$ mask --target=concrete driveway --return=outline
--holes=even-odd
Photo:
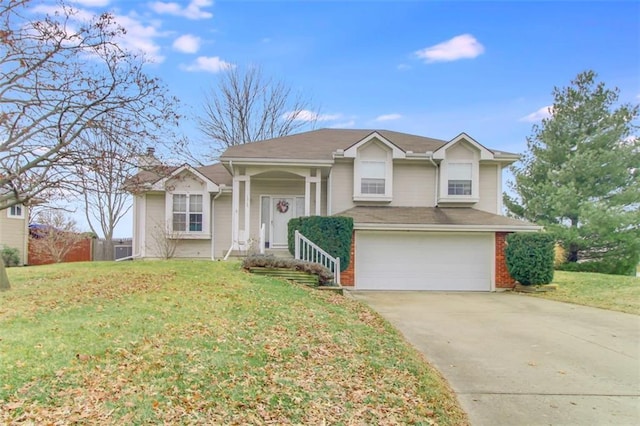
[[[474,426],[492,425],[640,425],[640,317],[633,315],[551,301],[510,293],[361,292],[353,291],[350,295],[369,305],[398,328],[405,336],[449,381]]]

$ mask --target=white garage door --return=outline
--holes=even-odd
[[[491,282],[494,257],[494,237],[492,233],[476,233],[460,234],[424,232],[368,231],[356,231],[356,289],[397,290],[491,291]]]

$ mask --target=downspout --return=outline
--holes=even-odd
[[[428,157],[428,159],[434,167],[435,169],[435,181],[434,202],[434,206],[438,208],[438,200],[439,178],[439,168],[438,164],[434,162],[433,157],[433,151],[429,151],[425,153]]]

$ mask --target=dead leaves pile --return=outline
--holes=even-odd
[[[180,296],[180,306],[172,304],[174,312],[200,303],[209,310],[193,309],[191,316],[184,313],[155,320],[167,321],[161,333],[148,335],[98,354],[73,354],[68,365],[49,377],[35,377],[0,403],[0,424],[127,424],[131,423],[206,424],[466,424],[466,419],[445,387],[432,393],[426,391],[429,371],[416,354],[405,346],[400,337],[389,334],[390,328],[380,317],[358,304],[341,296],[304,290],[299,301],[281,300],[264,289],[251,291],[238,291],[232,298],[225,289],[217,295],[209,292],[204,296],[194,291],[192,295],[206,300],[190,300],[188,291]],[[125,297],[133,292],[153,291],[155,283],[143,279],[133,289],[115,288],[103,293],[88,293],[86,298]]]

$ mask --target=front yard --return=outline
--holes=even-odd
[[[553,283],[558,285],[557,290],[544,293],[535,293],[538,297],[607,309],[635,314],[640,314],[640,278],[629,276],[610,275],[593,273],[577,272],[555,271]]]
[[[374,312],[348,298],[241,272],[237,263],[172,261],[162,262],[81,263],[9,269],[13,289],[0,294],[0,423],[154,424],[162,423],[205,424],[412,424],[465,425],[468,421],[445,382],[402,337]]]

